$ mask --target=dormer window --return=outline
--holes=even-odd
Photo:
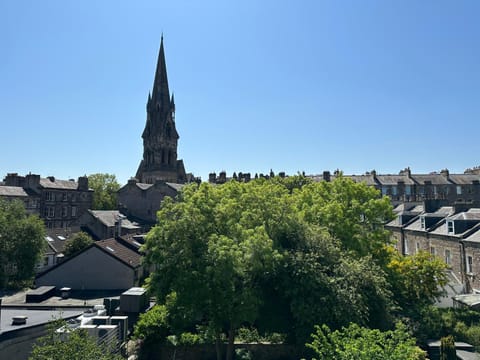
[[[461,195],[462,193],[462,186],[458,185],[456,187],[456,191],[457,195]]]
[[[454,234],[454,222],[452,221],[448,221],[446,222],[447,226],[447,230],[448,234]]]
[[[425,230],[426,226],[425,217],[423,216],[420,217],[421,225],[421,229]]]

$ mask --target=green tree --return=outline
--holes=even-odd
[[[66,242],[65,247],[64,254],[67,258],[86,248],[92,244],[93,240],[87,233],[83,232],[78,232],[70,237]]]
[[[102,360],[121,360],[122,356],[112,353],[107,345],[102,343],[98,344],[96,339],[89,335],[85,330],[81,329],[74,330],[67,333],[55,331],[67,324],[62,320],[57,320],[51,323],[46,335],[38,340],[34,345],[29,360],[89,360],[93,359]]]
[[[449,335],[450,336],[442,337],[441,340],[441,347],[440,360],[456,360],[457,358],[456,353],[455,342],[453,336]]]
[[[320,326],[316,326],[316,330],[312,335],[312,342],[305,345],[314,351],[317,360],[323,360],[421,360],[426,359],[426,355],[421,349],[416,346],[415,339],[408,334],[405,325],[399,323],[394,330],[387,331],[383,332],[376,329],[370,329],[362,327],[356,324],[350,324],[350,326],[332,332],[327,325]]]
[[[0,289],[7,286],[16,288],[30,285],[34,276],[36,266],[43,256],[46,247],[44,222],[35,215],[28,215],[25,210],[23,203],[19,201],[7,202],[0,199]]]
[[[93,197],[92,205],[92,209],[97,210],[113,210],[117,208],[117,192],[120,188],[120,184],[118,183],[116,178],[114,174],[100,173],[88,175],[89,187],[94,190]]]
[[[146,248],[146,262],[155,266],[155,271],[151,274],[149,283],[152,291],[156,294],[159,300],[163,300],[174,291],[176,298],[176,307],[183,310],[184,314],[192,319],[204,319],[211,330],[215,332],[218,346],[222,332],[227,334],[228,342],[227,359],[231,359],[233,354],[233,344],[235,332],[242,324],[253,323],[257,317],[261,299],[260,279],[273,272],[280,257],[269,234],[278,232],[280,227],[288,223],[289,211],[285,211],[290,205],[286,196],[289,192],[281,185],[264,186],[264,182],[253,182],[246,184],[230,182],[219,187],[204,183],[199,186],[194,185],[186,187],[181,194],[179,202],[173,202],[170,198],[165,200],[158,214],[158,225],[154,227],[147,237]]]
[[[402,256],[392,251],[390,261],[387,266],[387,270],[389,273],[389,279],[397,301],[403,312],[416,317],[423,308],[434,303],[444,292],[444,286],[447,284],[448,280],[446,271],[448,267],[444,262],[427,252],[422,251],[410,256]]]
[[[357,183],[341,176],[330,182],[325,181],[307,184],[296,192],[296,205],[307,223],[313,224],[326,228],[331,235],[340,241],[344,249],[355,252],[359,256],[371,255],[377,261],[381,262],[385,257],[385,245],[390,244],[390,233],[385,230],[383,225],[393,218],[392,206],[388,197],[380,197],[378,190],[363,183]]]

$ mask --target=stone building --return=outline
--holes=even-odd
[[[177,160],[177,145],[179,137],[175,124],[175,110],[174,95],[170,96],[167,75],[165,56],[162,36],[152,92],[149,93],[146,107],[147,113],[146,125],[142,135],[144,148],[143,156],[136,174],[136,177],[140,183],[146,183],[153,184],[158,180],[175,183],[186,183],[186,175],[183,160]]]
[[[467,204],[470,203],[480,201],[480,168],[468,169],[462,174],[450,174],[447,168],[438,173],[422,174],[413,174],[408,167],[397,174],[378,174],[374,171],[368,172],[362,175],[342,175],[356,182],[363,182],[378,189],[382,195],[386,195],[390,197],[394,205],[406,202],[420,202],[426,200],[443,200],[450,204],[462,202]],[[330,181],[340,174],[337,170],[332,176],[329,171],[325,171],[322,175],[314,175],[308,176],[315,181]]]
[[[148,95],[147,106],[147,118],[145,128],[142,135],[144,148],[143,156],[135,177],[129,180],[117,193],[119,211],[146,226],[156,223],[156,213],[159,209],[161,202],[165,196],[176,197],[177,193],[185,183],[196,181],[192,174],[186,174],[182,160],[177,159],[177,148],[179,136],[175,124],[175,106],[173,94],[170,98],[163,41],[162,36],[152,92]]]
[[[159,209],[161,203],[165,196],[175,198],[178,192],[185,184],[171,183],[158,180],[153,184],[140,183],[135,179],[130,179],[127,184],[120,189],[117,193],[119,209],[128,216],[147,224],[154,224],[156,221],[156,213]]]
[[[70,180],[62,180],[56,179],[52,176],[45,178],[41,178],[40,175],[29,174],[25,176],[20,176],[15,173],[9,173],[4,179],[4,185],[0,187],[0,196],[9,198],[4,194],[14,193],[17,198],[22,199],[26,205],[27,211],[38,214],[45,222],[47,228],[61,228],[65,229],[76,227],[78,218],[91,207],[93,194],[93,190],[89,189],[88,184],[88,176],[78,177],[78,181]]]
[[[420,251],[427,251],[444,261],[450,268],[450,275],[464,286],[466,292],[480,292],[480,208],[467,208],[464,203],[451,206],[438,206],[439,203],[426,201],[423,205],[405,204],[395,208],[396,218],[385,227],[392,232],[392,237],[398,250],[404,255],[412,255]]]

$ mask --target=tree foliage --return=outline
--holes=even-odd
[[[55,331],[66,324],[63,320],[56,320],[51,323],[46,335],[38,340],[34,345],[29,360],[89,360],[93,359],[102,360],[122,360],[121,356],[110,352],[111,349],[105,344],[98,344],[96,339],[91,336],[83,329],[78,329],[65,333]]]
[[[391,330],[383,332],[377,329],[369,329],[353,323],[346,327],[332,332],[326,325],[316,327],[316,331],[312,335],[312,342],[307,344],[307,347],[313,350],[317,360],[349,360],[353,359],[360,360],[421,360],[426,359],[426,355],[421,349],[416,346],[415,339],[409,335],[405,326],[401,323],[397,324],[395,330]]]
[[[88,176],[89,183],[89,187],[94,190],[93,197],[92,205],[92,209],[97,210],[113,210],[117,208],[117,192],[120,188],[120,185],[117,181],[116,176],[112,174],[102,173],[96,173]]]
[[[30,285],[35,273],[35,267],[42,257],[46,246],[44,222],[35,215],[28,215],[25,210],[23,203],[19,201],[15,201],[9,202],[0,200],[0,289],[7,286],[14,287],[20,287]]]
[[[396,298],[400,297],[402,307],[412,300],[410,275],[406,272],[410,265],[397,258],[390,245],[389,234],[382,225],[393,217],[392,208],[387,198],[380,197],[378,191],[364,184],[358,184],[341,176],[331,182],[314,183],[300,176],[292,178],[259,179],[248,183],[230,182],[217,186],[204,183],[185,186],[176,202],[166,197],[158,214],[158,223],[148,235],[145,247],[147,264],[155,268],[147,282],[160,303],[175,297],[175,306],[169,309],[169,318],[177,319],[169,324],[175,328],[195,324],[204,324],[220,338],[225,333],[232,346],[235,331],[242,326],[255,326],[262,333],[285,332],[290,342],[304,345],[316,324],[324,324],[335,330],[354,322],[364,326],[387,329],[392,327]],[[422,298],[428,304],[437,294],[433,287],[443,283],[441,268],[429,259],[415,259],[415,266],[422,270],[416,279],[423,282],[415,288],[416,299]]]
[[[440,360],[457,360],[455,343],[453,336],[449,335],[450,336],[442,337],[441,339]]]
[[[424,307],[432,304],[444,293],[443,288],[447,283],[448,280],[446,270],[448,266],[443,261],[425,251],[421,251],[411,256],[402,256],[395,252],[392,252],[390,260],[387,266],[390,277],[390,282],[396,295],[396,299],[403,311],[411,315],[419,311]]]
[[[67,258],[77,253],[91,245],[93,242],[93,240],[87,233],[83,232],[78,232],[70,237],[66,242],[65,247],[64,254]]]

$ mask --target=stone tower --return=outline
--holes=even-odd
[[[170,97],[162,35],[156,70],[152,93],[148,94],[148,99],[146,107],[147,113],[146,125],[142,135],[144,148],[143,157],[136,174],[136,178],[142,183],[154,183],[159,180],[168,182],[179,183],[185,183],[186,177],[183,161],[177,159],[177,144],[179,137],[175,124],[175,110],[174,95]]]

